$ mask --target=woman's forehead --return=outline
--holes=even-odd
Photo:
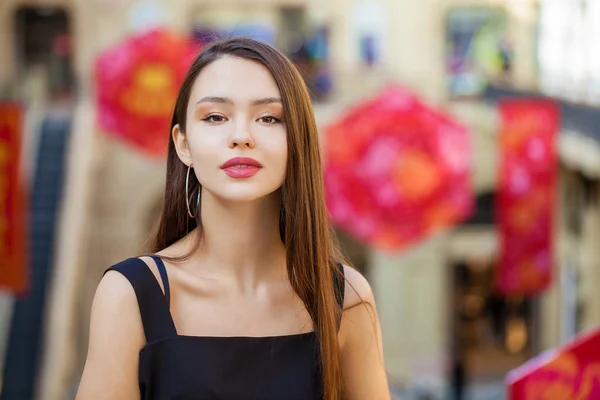
[[[190,103],[194,104],[204,98],[209,97],[228,99],[235,103],[240,102],[253,102],[259,99],[274,98],[281,98],[280,93],[275,80],[268,69],[258,62],[236,57],[225,56],[208,65],[200,72],[192,88]]]

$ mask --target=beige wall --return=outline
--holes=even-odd
[[[600,185],[596,185],[593,190],[592,196],[592,200],[584,215],[584,227],[581,259],[582,257],[582,282],[582,296],[585,300],[585,309],[582,324],[582,329],[587,330],[600,325],[600,290],[598,290],[598,282],[600,282],[600,246],[597,245],[600,241]]]

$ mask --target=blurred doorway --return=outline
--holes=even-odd
[[[490,387],[496,398],[502,398],[501,393],[494,393],[496,389],[503,390],[503,383],[507,373],[520,365],[535,354],[538,343],[537,318],[537,300],[528,298],[507,298],[497,295],[494,290],[494,277],[496,272],[499,249],[499,239],[495,224],[495,192],[482,193],[477,197],[475,211],[469,220],[454,232],[450,240],[448,259],[448,280],[449,290],[448,313],[450,356],[449,380],[451,388],[450,400],[462,400],[480,397],[477,393],[486,393]]]
[[[505,298],[495,294],[492,287],[495,268],[495,260],[476,257],[454,262],[452,266],[452,282],[453,292],[451,341],[453,365],[452,373],[453,399],[457,400],[468,399],[464,393],[476,391],[478,387],[503,382],[507,373],[520,365],[533,356],[532,347],[533,317],[533,300],[525,298]]]
[[[449,259],[450,268],[449,281],[449,325],[450,363],[449,380],[451,384],[451,399],[458,400],[471,399],[476,393],[489,391],[491,388],[502,389],[504,380],[509,371],[519,366],[534,355],[537,342],[536,318],[537,304],[535,299],[520,297],[502,297],[495,293],[493,286],[497,263],[497,254],[494,243],[497,239],[493,226],[471,230],[466,228],[456,233],[453,256]]]
[[[24,6],[17,9],[14,15],[16,63],[17,78],[24,90],[41,90],[32,81],[43,79],[43,89],[46,93],[21,93],[25,98],[37,95],[48,96],[53,100],[60,100],[70,96],[73,87],[74,79],[72,64],[72,47],[71,24],[69,15],[65,9],[58,7]]]

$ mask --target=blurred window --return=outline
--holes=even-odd
[[[69,92],[74,79],[71,61],[71,41],[69,16],[64,9],[52,7],[22,7],[17,9],[14,15],[16,58],[18,77],[17,81],[26,89],[28,82],[36,72],[41,70],[47,78],[50,91],[54,94],[64,94]],[[27,98],[31,97],[32,93],[21,93]]]
[[[490,7],[459,7],[451,9],[446,18],[446,68],[449,92],[452,97],[463,96],[473,96],[481,94],[488,81],[495,80],[508,79],[511,73],[513,60],[512,47],[507,38],[507,18],[505,13],[502,9]]]
[[[564,98],[568,100],[600,104],[600,43],[597,39],[600,34],[600,0],[540,0],[538,42],[537,52],[540,88],[542,92]]]

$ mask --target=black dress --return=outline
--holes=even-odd
[[[314,332],[282,336],[260,337],[228,337],[182,336],[177,333],[169,309],[170,295],[169,284],[165,266],[160,258],[153,257],[158,267],[165,291],[164,295],[154,275],[143,260],[136,258],[130,258],[106,269],[118,271],[128,279],[135,290],[147,343],[139,353],[139,385],[142,399],[215,400],[311,400],[322,399],[322,380],[320,376],[318,346]],[[344,290],[343,267],[338,265],[343,274],[334,274],[336,297],[339,307],[343,305]]]

